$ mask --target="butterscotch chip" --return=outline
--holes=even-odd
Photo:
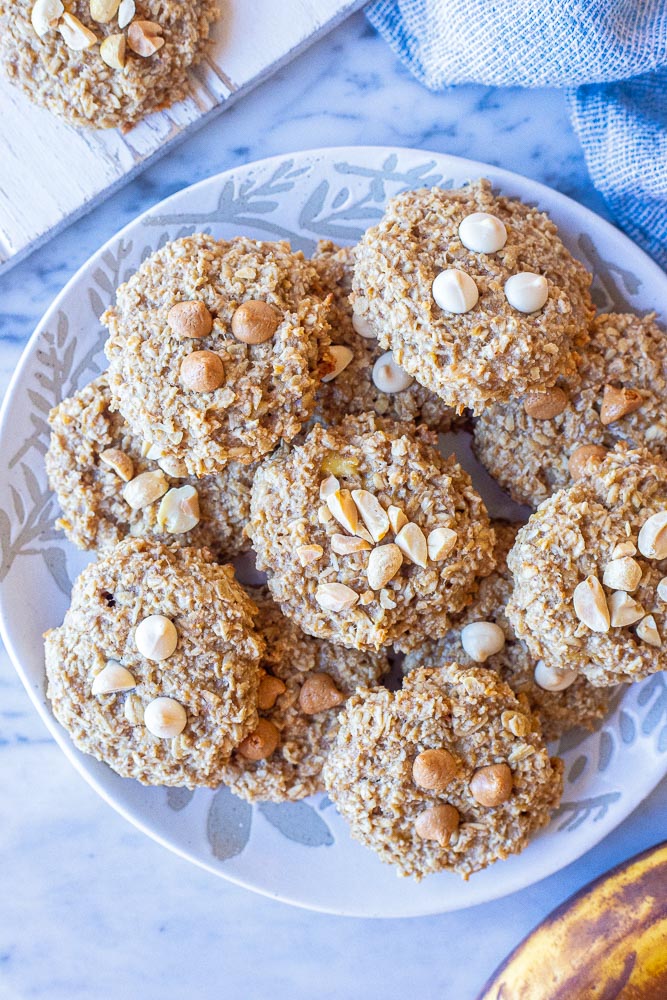
[[[307,715],[313,715],[337,706],[345,700],[344,696],[336,686],[332,678],[327,673],[315,673],[308,676],[304,682],[299,695],[299,706]]]
[[[486,807],[495,807],[507,801],[512,793],[513,781],[511,768],[505,762],[486,766],[475,771],[470,782],[470,790],[477,802]]]
[[[270,757],[278,746],[280,739],[280,732],[273,723],[262,717],[258,722],[256,729],[239,744],[237,751],[240,756],[251,761],[259,761]]]
[[[282,319],[280,312],[268,303],[260,300],[248,300],[238,307],[232,316],[231,325],[232,332],[237,340],[250,344],[260,344],[272,339]]]
[[[602,405],[600,411],[600,420],[603,425],[608,425],[637,410],[642,406],[643,400],[642,394],[631,388],[619,388],[607,385],[604,389]]]
[[[550,759],[536,720],[528,715],[526,732],[518,736],[504,727],[501,716],[506,713],[521,714],[519,702],[494,671],[479,667],[463,668],[451,661],[436,669],[418,669],[407,675],[399,692],[381,688],[359,690],[342,709],[339,731],[323,771],[327,790],[339,813],[349,822],[352,836],[398,869],[399,874],[420,877],[435,870],[455,870],[464,877],[524,848],[533,832],[546,824],[560,799],[562,787],[562,761]],[[481,783],[473,777],[483,769],[512,759],[512,794],[493,808],[481,804],[470,788]],[[422,769],[418,762],[425,762],[426,785],[415,779]],[[447,750],[456,766],[442,752]]]
[[[260,681],[258,696],[258,709],[261,711],[266,711],[273,708],[278,697],[286,691],[286,686],[282,680],[267,673]]]
[[[180,368],[181,379],[185,388],[197,392],[211,392],[221,387],[225,381],[225,373],[223,364],[219,355],[211,351],[203,350],[193,352],[183,358]]]
[[[213,320],[211,314],[204,303],[199,300],[176,302],[170,309],[167,315],[167,323],[174,334],[179,337],[197,339],[207,336],[213,328]]]
[[[563,412],[567,406],[568,400],[566,393],[560,387],[554,387],[543,392],[530,392],[525,395],[523,403],[525,413],[534,419],[541,420],[549,420]]]
[[[597,445],[583,445],[576,448],[572,453],[568,461],[568,470],[572,480],[580,480],[587,470],[592,463],[598,463],[606,457],[607,453],[607,449]]]

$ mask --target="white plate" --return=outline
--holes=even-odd
[[[306,152],[266,160],[221,174],[174,195],[125,228],[83,266],[49,309],[28,345],[6,398],[0,430],[0,611],[3,636],[17,670],[50,731],[74,765],[105,800],[150,836],[208,870],[266,895],[322,911],[365,916],[411,916],[453,910],[496,898],[538,881],[581,856],[632,811],[664,775],[667,763],[667,684],[662,674],[628,689],[600,730],[586,738],[571,733],[558,748],[566,760],[564,801],[552,824],[521,854],[473,876],[467,884],[452,874],[431,875],[418,884],[402,878],[349,838],[345,825],[323,795],[295,804],[249,806],[225,790],[190,792],[140,786],[76,750],[52,717],[46,697],[41,633],[63,620],[71,581],[89,558],[65,542],[52,526],[57,506],[48,491],[42,462],[48,439],[46,417],[50,407],[92,378],[102,366],[104,333],[97,320],[118,286],[143,259],[167,240],[202,229],[226,238],[242,233],[265,239],[285,238],[308,253],[322,236],[349,243],[380,216],[386,199],[402,189],[436,184],[451,185],[485,174],[503,191],[547,210],[559,226],[569,248],[595,273],[595,299],[600,308],[655,310],[667,299],[667,276],[625,236],[587,210],[554,191],[513,174],[473,162],[417,150],[377,148],[340,148]]]

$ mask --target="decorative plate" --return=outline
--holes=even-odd
[[[592,736],[572,732],[554,749],[566,759],[564,800],[552,822],[523,853],[473,876],[467,884],[452,874],[431,875],[418,884],[402,878],[350,838],[346,826],[323,794],[297,804],[247,804],[226,791],[149,788],[118,776],[107,767],[76,750],[52,716],[45,696],[42,633],[63,620],[72,580],[91,557],[72,548],[53,527],[57,504],[48,489],[42,460],[48,444],[47,416],[51,407],[95,376],[102,369],[105,332],[97,319],[113,298],[115,289],[148,255],[167,241],[203,229],[226,239],[242,232],[256,238],[289,240],[308,255],[321,237],[349,244],[380,217],[386,199],[403,189],[440,184],[447,187],[484,174],[504,193],[538,205],[552,215],[571,251],[594,272],[596,304],[603,309],[658,310],[667,298],[667,276],[624,235],[578,204],[539,184],[490,166],[420,150],[361,147],[325,149],[269,159],[220,174],[172,196],[122,230],[82,267],[48,310],[27,347],[6,398],[0,432],[0,626],[14,664],[47,727],[77,769],[108,803],[150,836],[213,873],[270,896],[318,910],[360,916],[407,916],[454,910],[495,898],[527,886],[572,862],[603,838],[652,790],[667,769],[667,684],[662,674],[627,689],[604,724]],[[509,508],[482,473],[476,479],[496,516]],[[475,460],[459,448],[466,466]]]

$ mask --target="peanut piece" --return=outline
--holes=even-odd
[[[526,393],[523,404],[525,413],[531,418],[539,420],[549,420],[561,414],[566,408],[568,404],[568,398],[565,392],[557,386],[541,392],[533,391]]]
[[[331,345],[328,349],[325,356],[329,362],[330,360],[331,370],[321,377],[321,381],[325,383],[332,381],[348,366],[353,359],[354,355],[351,349],[343,345]]]
[[[394,505],[390,505],[387,511],[391,528],[394,534],[396,534],[408,523],[408,519],[402,509]]]
[[[415,822],[415,832],[421,839],[437,841],[443,848],[448,846],[453,835],[457,832],[459,825],[459,813],[451,804],[439,804],[426,809],[420,813]]]
[[[647,518],[640,531],[637,544],[640,553],[648,558],[657,559],[667,559],[667,511],[661,511]]]
[[[574,450],[570,456],[568,462],[568,470],[573,480],[580,480],[586,472],[588,464],[600,462],[606,457],[607,451],[604,447],[595,445],[583,445]]]
[[[427,566],[428,553],[427,542],[421,527],[409,521],[399,532],[395,540],[397,545],[405,556],[413,563],[423,568]]]
[[[319,496],[321,500],[326,501],[327,497],[338,491],[340,488],[340,482],[335,476],[329,475],[320,484]]]
[[[123,34],[112,34],[103,39],[100,45],[100,57],[109,67],[120,71],[124,68],[126,61],[126,41]]]
[[[132,673],[116,661],[110,660],[102,670],[95,676],[92,686],[92,694],[96,695],[114,693],[131,689],[136,687],[136,681]]]
[[[183,731],[187,723],[187,714],[185,708],[177,701],[168,697],[158,697],[149,703],[144,710],[144,724],[151,733],[159,738],[167,739],[176,737]]]
[[[174,335],[180,338],[200,339],[211,333],[213,326],[213,317],[204,303],[198,300],[188,300],[176,303],[170,309],[167,316],[167,323]]]
[[[58,26],[58,29],[66,45],[73,50],[80,51],[90,48],[98,41],[97,36],[90,30],[86,27],[74,16],[68,12],[65,12]]]
[[[601,423],[606,426],[642,407],[643,399],[640,393],[633,389],[625,388],[620,389],[607,385],[604,389],[600,417]]]
[[[211,351],[204,350],[192,352],[181,361],[180,374],[185,388],[197,392],[211,392],[223,385],[225,378],[223,363],[219,355]]]
[[[474,799],[480,804],[486,807],[495,807],[507,801],[512,793],[513,783],[512,771],[506,763],[487,765],[475,771],[469,785],[470,791]]]
[[[121,0],[118,11],[118,25],[120,29],[123,29],[129,25],[135,16],[136,10],[135,0]]]
[[[134,639],[136,646],[141,655],[152,661],[162,661],[171,656],[175,650],[178,642],[178,633],[172,621],[164,615],[154,614],[145,618],[136,626]]]
[[[55,28],[64,12],[64,7],[61,0],[36,0],[31,11],[31,21],[33,28],[38,36],[42,38],[51,30]]]
[[[134,469],[134,464],[130,456],[119,449],[113,448],[103,450],[99,455],[100,461],[109,466],[123,481],[128,482],[133,479]]]
[[[593,631],[604,633],[610,629],[610,616],[605,594],[599,581],[594,575],[589,575],[586,579],[577,585],[573,594],[573,600],[575,613],[581,622]]]
[[[383,539],[389,530],[390,524],[388,515],[375,496],[365,489],[352,490],[352,497],[364,524],[376,544]]]
[[[663,577],[659,582],[657,586],[657,595],[660,600],[667,603],[667,577]]]
[[[367,551],[371,549],[371,543],[359,537],[351,537],[336,533],[331,538],[331,547],[333,552],[339,555],[347,555],[362,551]]]
[[[536,663],[534,674],[534,679],[536,684],[543,689],[547,691],[556,692],[564,690],[571,686],[576,680],[579,673],[575,670],[560,671],[548,666],[541,660]]]
[[[260,717],[256,729],[240,743],[237,749],[239,754],[248,760],[257,761],[270,757],[276,749],[280,741],[280,732],[272,722]]]
[[[232,333],[238,341],[251,345],[261,344],[271,339],[280,325],[282,317],[276,308],[263,300],[250,300],[245,302],[236,309],[232,317],[231,324]]]
[[[371,550],[367,567],[367,576],[369,587],[375,591],[380,590],[397,575],[403,561],[402,553],[396,544],[390,543]]]
[[[345,701],[345,697],[336,686],[331,677],[325,673],[312,673],[306,679],[301,688],[299,696],[299,706],[306,715],[313,715],[341,704]]]
[[[97,22],[105,24],[110,22],[116,14],[120,4],[120,0],[89,0],[90,13],[91,19]]]
[[[302,566],[305,566],[317,561],[323,556],[323,550],[322,546],[315,544],[309,545],[302,545],[298,547],[296,551]]]
[[[144,472],[130,480],[123,489],[122,494],[125,500],[134,511],[149,505],[166,493],[170,487],[161,469]]]
[[[274,707],[278,697],[286,691],[286,686],[280,678],[267,674],[260,679],[258,694],[258,709],[262,711],[267,711]]]
[[[173,456],[165,455],[157,458],[157,464],[162,471],[173,478],[183,478],[188,475],[187,468],[183,460]]]
[[[443,748],[425,750],[416,757],[413,763],[412,773],[415,784],[419,787],[437,792],[443,792],[454,778],[458,770],[457,762],[451,752]]]
[[[341,612],[347,610],[355,605],[358,601],[358,594],[350,588],[344,585],[337,583],[329,583],[318,586],[315,596],[317,602],[325,611]]]
[[[611,595],[608,601],[610,613],[611,627],[623,627],[633,624],[638,621],[644,616],[645,612],[641,605],[625,591],[617,591]]]
[[[631,557],[625,557],[618,559],[614,559],[606,565],[603,576],[603,584],[611,589],[632,592],[639,586],[642,576],[642,570],[639,564]]]
[[[628,540],[619,543],[615,546],[612,552],[612,559],[620,559],[627,556],[634,556],[637,551],[636,547],[632,541]]]
[[[199,499],[197,491],[192,485],[186,485],[182,487],[170,489],[162,499],[158,512],[157,523],[161,530],[173,534],[184,533],[193,529],[199,523],[200,517]]]
[[[636,628],[636,632],[637,636],[648,644],[654,647],[662,647],[662,641],[657,628],[654,615],[648,615],[640,621]]]
[[[435,562],[444,560],[453,550],[456,544],[458,537],[456,532],[449,528],[441,527],[433,530],[428,534],[427,543],[428,556],[430,560]]]
[[[150,57],[164,45],[165,41],[162,35],[163,28],[155,22],[140,20],[135,20],[130,24],[127,34],[127,43],[132,51],[142,57]]]
[[[344,527],[350,534],[354,534],[356,530],[358,522],[358,512],[349,490],[343,489],[330,494],[326,499],[327,506],[336,521]]]
[[[464,650],[470,658],[476,662],[483,663],[491,656],[501,651],[505,644],[505,635],[502,629],[495,623],[480,621],[471,623],[463,627],[460,638]]]

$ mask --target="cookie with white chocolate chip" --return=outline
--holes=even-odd
[[[169,106],[187,95],[189,88],[188,71],[203,57],[212,23],[221,15],[217,0],[197,0],[187,3],[161,0],[70,0],[65,4],[57,0],[0,0],[0,63],[11,82],[18,86],[30,99],[77,126],[128,129],[148,113]]]
[[[667,336],[651,315],[641,317],[630,314],[606,314],[596,317],[591,328],[591,341],[581,351],[579,372],[545,392],[527,394],[505,403],[490,406],[475,421],[474,448],[478,458],[499,483],[518,502],[536,506],[556,490],[568,485],[579,476],[584,463],[591,459],[598,460],[620,440],[667,455]]]
[[[245,591],[235,582],[232,568],[215,563],[209,550],[170,547],[142,539],[129,539],[84,569],[73,585],[70,606],[60,627],[50,630],[45,636],[47,691],[55,717],[68,732],[79,749],[110,765],[118,774],[149,784],[196,786],[220,784],[221,769],[235,747],[257,727],[257,698],[264,643],[252,624],[256,609]]]
[[[316,416],[328,423],[339,421],[345,414],[371,412],[398,420],[412,420],[443,433],[449,430],[455,417],[454,411],[437,396],[423,387],[396,364],[390,351],[384,351],[367,327],[354,318],[350,301],[354,255],[354,247],[339,248],[329,241],[321,241],[312,261],[319,275],[318,293],[322,298],[331,293],[332,301],[330,317],[332,344],[329,350],[335,352],[340,370],[325,377],[317,395]]]
[[[63,514],[56,523],[73,543],[84,549],[107,549],[128,536],[149,536],[166,543],[209,547],[219,559],[230,560],[249,547],[242,530],[249,515],[251,483],[256,466],[232,462],[218,473],[197,479],[187,476],[183,463],[170,456],[160,456],[130,431],[120,414],[110,409],[111,396],[106,375],[102,375],[61,403],[50,413],[51,439],[45,462],[50,486],[57,496]]]
[[[385,689],[360,691],[349,700],[342,714],[339,732],[323,771],[328,794],[350,826],[352,836],[378,853],[381,860],[395,866],[399,874],[419,878],[433,871],[454,870],[466,879],[473,873],[524,848],[533,832],[546,824],[562,793],[562,761],[549,757],[535,719],[528,714],[496,672],[480,667],[464,668],[452,662],[435,669],[417,669],[406,677],[401,690],[393,693]]]
[[[454,661],[465,667],[483,663],[485,667],[495,670],[521,700],[525,699],[531,713],[539,720],[545,741],[555,740],[568,730],[577,727],[592,729],[607,714],[614,689],[607,687],[596,687],[563,663],[565,669],[557,672],[534,659],[525,643],[517,638],[505,610],[512,591],[513,581],[507,566],[507,556],[513,545],[519,526],[494,521],[496,537],[495,557],[496,569],[481,582],[474,600],[457,619],[451,631],[442,639],[435,641],[427,639],[405,657],[403,668],[406,673],[419,667],[437,667],[443,663]]]
[[[281,613],[266,591],[251,590],[251,597],[260,610],[255,624],[266,643],[266,652],[261,663],[263,673],[260,681],[258,703],[260,722],[258,729],[239,746],[223,769],[222,779],[234,793],[248,800],[294,801],[323,790],[322,767],[338,729],[338,715],[347,698],[358,688],[375,685],[390,667],[386,655],[346,649],[307,635]]]
[[[483,502],[454,458],[444,459],[435,447],[436,437],[425,428],[364,413],[326,428],[316,424],[298,447],[282,449],[259,465],[253,484],[250,519],[246,530],[256,551],[258,569],[267,571],[269,588],[285,614],[294,619],[306,633],[352,648],[378,649],[395,643],[402,649],[419,643],[424,636],[444,636],[451,618],[471,600],[478,579],[493,570],[493,533]]]
[[[190,473],[199,476],[218,471],[231,461],[250,464],[282,442],[292,439],[312,415],[321,375],[321,354],[329,342],[326,304],[309,293],[316,280],[312,265],[285,243],[260,242],[241,237],[228,242],[201,233],[166,244],[144,261],[132,278],[118,289],[115,305],[102,317],[111,332],[105,348],[109,362],[108,378],[115,404],[135,434],[149,429],[153,444],[182,461]]]
[[[591,277],[565,248],[552,221],[543,213],[516,200],[494,195],[488,181],[480,180],[458,190],[425,189],[403,193],[390,201],[381,222],[367,231],[356,248],[353,287],[353,312],[376,334],[381,347],[392,350],[396,361],[413,377],[459,412],[465,405],[478,413],[491,402],[510,399],[531,390],[549,387],[575,370],[578,347],[585,343],[594,310],[589,291]]]
[[[622,442],[599,463],[588,463],[580,480],[544,501],[520,531],[507,562],[514,579],[514,590],[506,611],[518,637],[524,640],[534,657],[557,671],[565,666],[587,677],[593,684],[602,686],[637,680],[667,668],[667,504],[667,462],[644,449],[630,449]]]

